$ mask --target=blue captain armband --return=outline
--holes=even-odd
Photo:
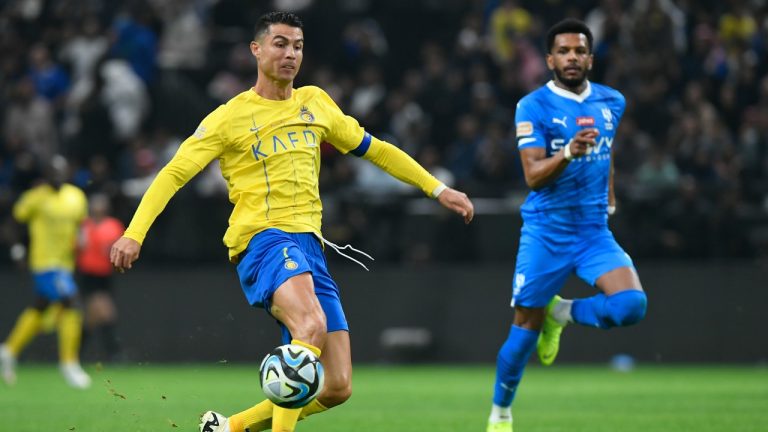
[[[372,137],[369,133],[365,132],[362,140],[360,144],[354,149],[349,152],[358,157],[362,157],[367,151],[371,145]]]

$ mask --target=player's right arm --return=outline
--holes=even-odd
[[[515,114],[516,136],[526,183],[533,190],[539,189],[551,183],[562,173],[573,159],[585,155],[589,146],[595,145],[596,129],[582,129],[558,152],[548,157],[547,152],[548,143],[544,125],[541,120],[545,115],[543,109],[536,103],[535,99],[529,96],[519,101]]]
[[[110,260],[115,268],[121,272],[132,267],[132,263],[138,259],[143,241],[151,225],[177,191],[202,170],[215,158],[221,155],[225,141],[225,114],[226,106],[221,106],[202,121],[193,135],[184,141],[173,158],[158,174],[144,195],[128,227],[121,238],[114,243],[110,251]]]
[[[542,147],[532,147],[520,149],[521,159],[526,182],[530,188],[535,190],[546,186],[557,178],[566,168],[573,158],[580,157],[586,154],[588,147],[596,145],[595,137],[598,135],[596,129],[583,129],[578,132],[561,151],[549,157],[546,156],[546,149]]]
[[[14,205],[13,208],[13,215],[15,220],[21,223],[27,223],[32,217],[37,207],[40,200],[40,194],[36,191],[39,189],[33,189],[23,193]]]

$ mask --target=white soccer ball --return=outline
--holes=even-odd
[[[315,399],[322,389],[324,382],[324,369],[318,357],[310,350],[302,346],[293,344],[286,344],[276,348],[265,357],[260,366],[260,381],[262,389],[268,399],[276,405],[285,408],[297,408],[305,406]]]

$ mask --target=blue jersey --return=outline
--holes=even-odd
[[[574,159],[553,182],[529,194],[521,209],[524,220],[530,220],[544,213],[563,223],[581,224],[588,223],[605,223],[607,219],[608,189],[611,153],[615,133],[625,108],[625,99],[621,93],[607,86],[587,82],[586,90],[578,95],[555,86],[554,81],[550,82],[521,99],[517,106],[515,118],[518,149],[537,147],[545,148],[547,158],[558,152],[583,128],[593,128],[598,130],[597,145],[589,149],[585,156]]]

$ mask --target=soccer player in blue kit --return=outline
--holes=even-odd
[[[592,33],[582,21],[567,19],[551,27],[546,38],[546,64],[553,73],[553,80],[526,96],[518,103],[515,118],[517,142],[527,184],[532,189],[521,209],[523,221],[513,284],[514,320],[507,338],[497,355],[497,370],[492,407],[487,432],[512,432],[511,406],[526,364],[535,346],[542,364],[550,366],[556,357],[562,328],[570,322],[603,329],[635,324],[645,316],[647,301],[631,259],[617,243],[608,227],[608,216],[614,212],[612,149],[616,130],[625,108],[625,99],[617,90],[588,81],[587,76],[592,66]],[[601,292],[591,297],[571,300],[562,299],[557,294],[571,272]]]

